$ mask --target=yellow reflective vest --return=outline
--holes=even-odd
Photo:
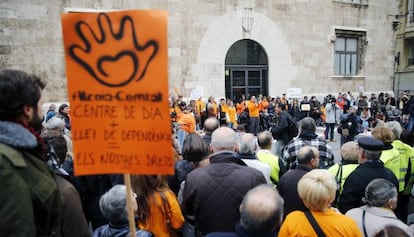
[[[271,168],[271,174],[270,174],[272,182],[277,183],[279,180],[280,171],[279,160],[278,156],[275,155],[270,152],[270,150],[265,150],[261,149],[256,152],[256,156],[258,160],[264,163],[269,165]]]
[[[337,194],[341,194],[343,189],[343,186],[347,178],[358,166],[358,161],[342,161],[342,164],[336,164],[332,166],[328,169],[335,178],[336,181],[339,186],[339,193]]]
[[[392,171],[397,178],[399,182],[399,187],[397,187],[398,192],[402,192],[404,190],[405,186],[404,177],[401,177],[400,170],[401,166],[400,159],[400,154],[398,150],[392,147],[389,148],[391,149],[383,150],[380,159],[384,164],[384,166]]]
[[[404,194],[410,194],[414,181],[414,173],[413,175],[414,167],[414,152],[412,147],[407,144],[406,144],[399,140],[395,140],[394,142],[393,140],[392,146],[399,151],[400,155],[400,176],[398,176],[399,181],[400,183],[400,177],[404,182],[404,191],[403,189]],[[409,168],[410,165],[410,172],[408,172]]]

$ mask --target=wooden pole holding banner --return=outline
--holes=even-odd
[[[124,174],[124,182],[126,186],[126,191],[127,191],[126,195],[127,199],[127,207],[129,224],[130,234],[131,237],[136,237],[135,215],[134,211],[135,212],[132,207],[133,207],[132,202],[133,202],[132,198],[133,198],[131,185],[130,174]]]

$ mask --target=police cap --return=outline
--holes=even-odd
[[[358,139],[358,144],[361,148],[372,151],[379,151],[383,150],[384,145],[383,142],[368,136],[365,136]]]

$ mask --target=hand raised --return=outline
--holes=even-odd
[[[104,13],[100,13],[97,18],[98,30],[94,31],[92,27],[87,22],[81,21],[77,22],[76,26],[76,33],[83,43],[83,45],[74,44],[69,47],[69,55],[78,63],[95,79],[100,83],[109,87],[121,87],[127,85],[133,80],[139,81],[143,78],[149,65],[158,52],[158,43],[154,40],[149,40],[142,45],[138,42],[133,19],[127,15],[122,17],[119,23],[113,23],[108,15]],[[114,26],[119,26],[117,31]],[[120,66],[123,70],[119,70]]]

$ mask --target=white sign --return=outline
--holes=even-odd
[[[190,100],[197,100],[201,97],[203,97],[203,87],[199,86],[197,86],[197,87],[191,90],[190,95]]]
[[[288,99],[289,98],[291,99],[298,98],[302,98],[302,92],[301,88],[288,88],[287,91],[286,95]]]

